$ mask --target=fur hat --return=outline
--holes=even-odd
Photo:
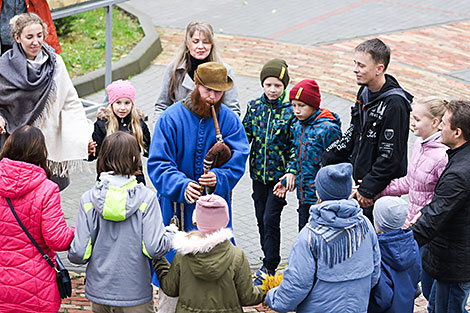
[[[225,66],[221,64],[214,62],[206,62],[198,66],[194,73],[194,81],[203,86],[210,89],[217,91],[225,91],[230,90],[233,86],[233,82],[231,78],[227,74],[227,70]]]
[[[319,197],[322,201],[335,200],[348,199],[351,194],[352,190],[352,165],[349,163],[338,163],[340,164],[331,165],[323,167],[319,170],[316,176],[315,180],[315,184],[317,192]]]
[[[398,197],[386,196],[377,200],[374,205],[373,214],[374,222],[381,231],[385,233],[400,229],[404,226],[408,213],[408,205],[406,201]]]
[[[226,227],[229,222],[229,218],[228,205],[226,201],[221,197],[212,193],[211,195],[206,195],[199,198],[196,203],[195,214],[195,219],[196,225],[201,234],[208,234],[219,230]]]
[[[134,104],[136,92],[134,87],[133,86],[129,81],[118,80],[113,82],[106,87],[106,91],[108,95],[109,103],[111,105],[117,100],[124,97],[130,99],[133,104]]]
[[[317,110],[320,108],[321,99],[321,95],[319,89],[319,87],[315,80],[303,80],[297,84],[291,89],[289,97],[290,101],[297,100],[301,101]]]
[[[265,64],[261,70],[260,75],[261,84],[263,87],[264,80],[269,77],[274,77],[279,79],[283,84],[285,90],[288,85],[290,80],[288,72],[288,66],[284,60],[280,59],[272,59]]]

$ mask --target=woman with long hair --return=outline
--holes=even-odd
[[[172,104],[185,98],[194,88],[194,73],[198,65],[208,62],[215,62],[223,64],[227,69],[228,76],[234,79],[231,67],[224,63],[218,51],[217,45],[212,26],[209,23],[196,21],[189,23],[186,29],[185,38],[173,60],[167,67],[162,82],[160,94],[155,105],[154,120],[154,124],[161,114]],[[239,116],[240,114],[240,106],[236,86],[234,85],[230,90],[226,91],[222,102]]]
[[[63,190],[68,184],[68,170],[73,167],[79,167],[88,156],[88,147],[93,128],[91,123],[87,120],[84,109],[80,101],[61,57],[48,45],[44,41],[47,36],[47,27],[40,17],[33,13],[25,13],[16,16],[10,20],[11,34],[14,39],[13,48],[0,57],[0,135],[0,148],[9,135],[18,128],[27,125],[33,125],[41,129],[45,137],[45,143],[49,154],[48,165],[52,172],[52,177]]]
[[[56,272],[47,262],[22,229],[12,212],[6,199],[9,198],[19,219],[37,243],[55,264],[56,255],[55,251],[64,251],[68,249],[74,236],[74,228],[67,226],[61,209],[59,189],[57,185],[48,179],[52,175],[47,163],[47,151],[44,137],[40,129],[27,125],[19,128],[12,133],[6,141],[0,156],[0,295],[0,312],[58,312],[61,301],[56,281]]]

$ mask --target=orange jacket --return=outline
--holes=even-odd
[[[49,6],[46,0],[25,0],[26,5],[28,13],[34,13],[41,17],[42,20],[47,24],[48,28],[48,36],[46,42],[55,49],[56,53],[61,53],[62,50],[57,35],[55,26],[52,19]],[[4,0],[0,0],[0,11],[1,13],[2,1]]]

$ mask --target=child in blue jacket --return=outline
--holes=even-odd
[[[352,166],[349,162],[327,166],[320,169],[315,180],[318,197],[322,202],[310,208],[310,218],[306,226],[302,229],[294,243],[290,253],[288,266],[284,274],[284,278],[279,286],[268,291],[266,299],[267,305],[277,312],[286,312],[295,311],[299,313],[350,312],[366,312],[369,301],[370,290],[377,283],[380,273],[380,253],[376,235],[373,227],[369,220],[364,216],[358,202],[354,199],[348,199],[352,189]]]
[[[292,173],[297,173],[296,179],[297,195],[299,202],[298,212],[299,218],[298,226],[300,231],[308,221],[310,206],[316,203],[317,199],[315,192],[315,177],[320,168],[320,156],[326,149],[331,144],[342,136],[340,119],[338,115],[324,108],[320,108],[321,98],[318,84],[313,80],[303,80],[294,86],[290,93],[289,97],[293,107],[294,113],[299,122],[294,125],[293,130],[295,150],[296,155],[289,165],[287,179],[295,175]],[[283,181],[275,186],[274,191],[275,195],[284,197],[287,189]]]
[[[421,276],[421,262],[420,255],[417,243],[414,239],[412,231],[403,229],[408,212],[408,203],[399,197],[393,197],[387,196],[381,198],[375,202],[373,212],[374,224],[378,237],[381,254],[381,274],[378,284],[372,289],[368,311],[370,313],[402,313],[413,312],[416,289]]]
[[[248,140],[251,144],[250,157],[250,176],[253,181],[253,197],[261,245],[264,255],[262,267],[256,273],[255,285],[261,285],[266,274],[273,275],[280,261],[280,224],[281,212],[287,203],[284,197],[278,197],[273,194],[273,189],[278,180],[287,178],[287,188],[293,192],[295,185],[295,169],[288,169],[289,162],[295,157],[293,142],[292,126],[296,121],[286,88],[289,82],[288,67],[285,61],[280,59],[272,59],[265,64],[260,74],[260,78],[264,93],[257,99],[253,100],[248,103],[247,111],[243,121]],[[286,173],[294,173],[287,177]]]

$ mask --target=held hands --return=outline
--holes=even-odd
[[[285,197],[287,191],[291,192],[295,190],[295,185],[296,175],[295,175],[291,173],[287,173],[280,178],[279,182],[275,185],[273,190],[273,194],[278,197],[283,198]],[[286,186],[284,186],[281,182],[286,179]]]
[[[5,134],[6,132],[6,123],[4,119],[2,119],[4,118],[0,116],[0,134]]]
[[[370,199],[363,196],[358,192],[358,189],[359,185],[355,185],[357,186],[353,186],[351,196],[350,194],[350,199],[355,198],[356,198],[359,204],[362,208],[366,208],[372,206],[374,203],[373,199]],[[359,184],[363,182],[360,179]]]
[[[91,155],[96,156],[96,149],[97,143],[91,139],[90,140],[88,144],[88,154]]]

